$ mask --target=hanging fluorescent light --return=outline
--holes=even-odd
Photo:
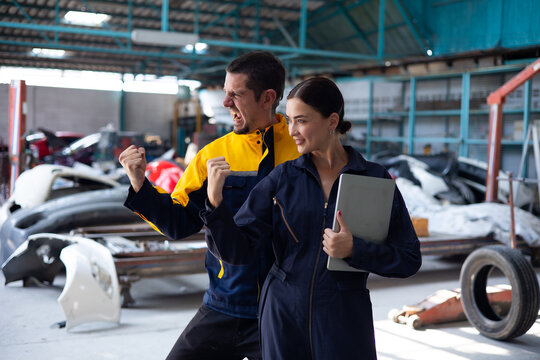
[[[189,44],[195,44],[199,40],[199,36],[193,33],[171,32],[167,32],[155,30],[139,29],[134,29],[131,34],[131,38],[134,43],[151,45],[166,46],[183,46]]]
[[[426,52],[428,56],[432,56],[433,54],[432,50],[430,49],[429,48]]]
[[[65,56],[65,50],[58,49],[40,48],[33,48],[32,50],[32,54],[36,56],[44,57],[57,58],[61,58]]]
[[[68,11],[64,17],[65,22],[72,24],[78,25],[95,26],[101,26],[102,23],[110,19],[110,15],[105,14],[101,13],[97,13],[74,11]]]

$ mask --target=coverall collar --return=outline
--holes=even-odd
[[[278,122],[265,128],[264,131],[265,132],[272,127],[274,127],[274,134],[279,133],[287,132],[287,124],[284,116],[278,113],[275,114],[276,119]],[[237,136],[241,136],[245,139],[250,142],[256,142],[257,140],[261,140],[262,135],[260,130],[256,130],[250,133],[241,135],[235,134]]]
[[[361,171],[365,170],[366,166],[366,161],[364,157],[350,146],[344,146],[344,148],[347,152],[349,159],[348,163],[345,166],[340,173],[344,173],[348,171],[348,170]],[[312,159],[312,154],[308,153],[303,155],[297,159],[294,163],[297,167],[308,170],[314,174],[318,174],[318,173]]]

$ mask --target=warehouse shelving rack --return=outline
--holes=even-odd
[[[471,109],[471,79],[475,79],[480,76],[498,74],[504,75],[517,73],[527,64],[515,64],[489,68],[477,69],[465,72],[454,72],[416,76],[394,76],[365,78],[369,83],[367,118],[360,120],[353,121],[354,124],[360,124],[366,126],[365,137],[366,145],[364,151],[368,158],[372,157],[374,144],[384,142],[400,143],[404,153],[411,154],[415,152],[415,145],[424,143],[453,145],[456,153],[460,156],[470,157],[471,146],[481,146],[487,148],[488,142],[486,131],[485,137],[470,136],[471,122],[471,117],[481,117],[480,122],[488,126],[489,122],[489,109],[483,97],[484,109]],[[418,110],[417,106],[418,100],[416,94],[419,83],[443,79],[461,79],[461,91],[458,108],[448,109]],[[521,149],[526,136],[526,130],[531,120],[532,114],[540,114],[540,108],[531,108],[532,79],[523,84],[523,106],[519,108],[508,107],[503,111],[504,116],[523,115],[523,139],[503,139],[502,144],[505,148],[518,153]],[[408,105],[408,109],[401,109],[397,111],[374,111],[374,85],[380,82],[402,82],[402,101]],[[450,127],[451,118],[458,119],[459,131],[455,136],[414,136],[418,120],[428,118],[444,118],[447,135]],[[382,136],[374,134],[374,126],[387,119],[396,119],[395,124],[399,127],[397,136]],[[473,156],[485,161],[485,150]],[[486,96],[496,87],[486,92]],[[405,92],[409,94],[407,100]]]

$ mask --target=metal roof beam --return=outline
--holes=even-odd
[[[123,38],[131,38],[131,32],[126,32],[106,30],[93,29],[78,27],[59,26],[55,26],[36,24],[10,22],[0,21],[0,27],[14,28],[19,29],[24,29],[40,31],[62,32],[67,33],[81,34],[97,36],[101,36]]]
[[[303,49],[305,48],[307,27],[307,0],[302,0],[301,5],[299,31],[299,47]]]
[[[111,39],[103,37],[98,40],[93,39],[89,41],[85,39],[79,38],[59,38],[59,41],[63,41],[67,45],[75,43],[80,46],[96,47],[94,46],[100,47],[113,48],[114,44],[106,40]],[[17,36],[18,41],[29,42],[40,42],[41,37],[33,36]],[[56,41],[56,45],[62,46],[62,43]],[[41,45],[49,45],[48,43],[44,43]]]
[[[340,13],[344,16],[348,23],[352,26],[355,31],[357,35],[368,48],[368,49],[374,53],[376,53],[376,51],[371,44],[370,44],[365,35],[354,20],[350,15],[346,9],[340,4],[342,3],[337,3],[336,5],[339,10]]]
[[[304,55],[323,56],[334,58],[343,58],[360,60],[373,59],[375,56],[350,53],[310,49],[297,49],[283,46],[267,45],[255,43],[248,43],[229,41],[225,41],[210,39],[201,39],[200,41],[210,45],[227,47],[232,48],[256,50],[266,50],[271,51],[296,53]],[[123,32],[60,26],[49,26],[33,24],[28,24],[4,22],[0,22],[0,27],[6,27],[36,30],[42,30],[81,34],[100,36],[109,36],[123,38],[130,38],[131,32]],[[188,58],[194,55],[182,55],[171,54],[171,57]],[[118,53],[123,53],[120,51],[126,51],[128,54],[134,51],[127,49],[119,49]],[[57,47],[68,49],[68,46],[62,46],[58,45]],[[148,52],[151,56],[157,56],[152,52]],[[78,47],[71,47],[72,50]],[[114,49],[106,49],[110,51]]]
[[[187,54],[173,53],[159,52],[135,50],[112,48],[79,46],[58,44],[46,44],[38,42],[28,42],[14,41],[0,40],[0,44],[35,47],[39,47],[46,45],[51,48],[78,51],[98,52],[114,54],[119,54],[136,56],[157,57],[179,59],[203,59],[217,61],[228,61],[230,58],[215,56],[210,56],[195,54]]]
[[[336,5],[334,3],[330,3],[325,5],[324,5],[318,9],[312,12],[311,15],[314,16],[322,12],[323,12],[332,7]],[[278,31],[282,31],[278,29],[279,30],[273,30],[270,32],[265,33],[265,34],[268,38],[272,38]],[[292,21],[288,22],[287,27],[295,26],[297,22]],[[311,26],[313,20],[308,20],[308,22]],[[289,32],[291,31],[289,30],[285,29]],[[343,0],[339,0],[337,1],[341,1]]]
[[[343,0],[339,0],[330,2],[322,6],[316,10],[310,13],[310,17],[307,21],[307,25],[312,26],[325,21],[333,17],[339,13],[339,11],[336,7],[336,4],[339,4],[343,2]],[[369,1],[370,0],[358,0],[354,2],[343,7],[346,11],[357,7]],[[273,38],[279,29],[270,31],[266,36],[270,38]],[[296,22],[290,22],[287,24],[287,28],[296,27]],[[333,8],[333,10],[328,14],[324,14],[324,12]]]
[[[360,60],[372,60],[377,58],[373,55],[331,51],[302,48],[292,48],[284,46],[237,42],[225,41],[210,39],[200,39],[200,41],[208,44],[209,45],[243,49],[254,50],[265,50],[274,52],[297,53],[301,55],[308,55],[334,58],[338,58]]]
[[[343,42],[356,39],[358,35],[354,34],[353,35],[349,35],[344,37],[335,39],[324,43],[320,44],[320,47],[325,47],[334,44],[336,44],[336,42]],[[387,26],[385,26],[385,31],[392,30],[403,26],[407,26],[405,22],[402,22]],[[378,33],[378,29],[376,30],[372,30],[365,32],[366,37],[367,36],[372,35]],[[387,57],[390,54],[386,53]]]
[[[384,15],[386,8],[386,0],[379,0],[379,39],[377,47],[377,58],[381,61],[384,55]]]
[[[213,25],[218,23],[242,9],[250,5],[255,0],[248,0],[243,3],[238,5],[236,9],[228,12],[222,15],[215,20],[210,22],[204,26],[201,30],[201,32],[208,28],[213,26]]]
[[[29,22],[30,20],[30,23],[34,23],[33,19],[29,16],[19,3],[15,0],[12,0],[12,2],[18,9]],[[45,40],[48,42],[51,42],[51,40],[47,35],[40,31],[40,34],[43,38]]]
[[[221,24],[227,31],[233,39],[237,40],[238,38],[238,23],[237,19],[238,17],[238,13],[239,12],[235,11],[231,14],[234,14],[235,18],[235,30],[234,32],[226,22],[222,22]],[[215,15],[219,19],[222,14],[221,14],[214,10],[212,15]],[[206,24],[205,26],[201,31],[206,29]],[[249,27],[250,31],[253,28]],[[211,27],[214,25],[210,26]]]
[[[425,34],[425,31],[416,25],[412,22],[409,15],[406,10],[402,5],[400,0],[394,0],[395,4],[405,21],[411,30],[415,38],[424,51],[425,52],[431,47],[430,40],[425,36],[423,36],[419,33]],[[420,31],[416,28],[420,28]]]
[[[298,46],[291,36],[289,32],[288,32],[280,21],[274,16],[273,19],[276,25],[286,40],[290,45],[290,46],[294,48],[298,47]]]
[[[91,12],[96,13],[96,12],[90,4],[85,0],[81,0],[81,1]],[[114,40],[121,48],[125,48],[125,44],[122,43],[118,38],[114,38]],[[105,21],[103,24],[106,29],[110,30],[110,26]]]
[[[160,18],[160,11],[154,7],[153,9],[157,17],[143,16],[139,16],[133,15],[128,6],[128,15],[120,14],[108,14],[111,16],[118,19],[118,18],[122,19],[126,18],[128,29],[131,29],[130,24],[130,13],[131,15],[131,20],[152,21],[158,22]],[[173,29],[173,25],[182,25],[193,26],[193,22],[180,20],[169,19],[169,29]],[[45,6],[41,6],[25,4],[25,7],[31,9],[56,11],[56,7]],[[260,22],[260,26],[266,29],[268,28],[275,29],[269,25],[273,24],[272,19],[267,19],[269,20]],[[12,6],[11,2],[4,1],[0,1],[0,6]],[[73,10],[69,8],[59,8],[57,12],[65,12]],[[239,28],[244,29],[252,30],[252,26],[242,25]],[[200,11],[200,14],[217,15],[214,13]],[[252,20],[256,18],[253,17],[247,17],[243,16],[243,18]],[[39,19],[48,20],[52,20],[49,18],[42,17]],[[132,7],[136,5],[130,0],[129,3],[132,3]],[[221,25],[226,29],[226,24]],[[38,19],[34,15],[33,19]]]
[[[265,5],[265,4],[261,2],[260,7],[265,10],[278,10],[283,12],[287,12],[297,14],[298,10],[297,9],[293,9],[289,7],[276,6],[272,5]],[[237,6],[240,2],[235,1],[211,0],[205,0],[205,2],[210,4],[213,3],[217,4],[222,5],[224,4]],[[270,1],[267,2],[271,3]],[[332,3],[332,1],[329,2]],[[325,6],[327,5],[322,5]]]
[[[330,3],[324,10],[328,10],[329,8],[334,7],[334,9],[330,13],[324,14],[319,17],[313,17],[313,20],[308,23],[312,26],[318,24],[334,17],[340,13],[339,8],[338,10],[337,5],[342,3],[344,1],[341,0],[334,3]],[[353,9],[362,5],[371,0],[360,0],[344,6],[342,7],[347,11]],[[318,15],[322,12],[317,11],[313,13],[314,16]]]
[[[351,16],[348,11],[343,8],[343,7],[344,6],[339,3],[335,4],[339,10],[339,11],[343,16],[352,27],[356,33],[356,34],[360,39],[366,45],[368,49],[375,53],[377,52],[374,47],[370,44],[364,33],[360,28],[358,25]]]

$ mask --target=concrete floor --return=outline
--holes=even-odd
[[[122,309],[120,325],[88,324],[77,327],[70,332],[53,325],[65,319],[61,308],[56,300],[62,290],[64,278],[59,275],[52,286],[23,288],[21,281],[4,286],[0,284],[0,360],[49,359],[53,360],[72,359],[84,360],[89,359],[164,359],[176,339],[193,315],[201,302],[204,290],[208,283],[206,274],[193,275],[156,279],[144,279],[134,284],[132,293],[137,302],[133,308]],[[540,359],[540,318],[525,335],[508,342],[500,342],[483,337],[467,322],[462,322],[433,326],[418,331],[387,320],[389,310],[416,303],[439,289],[453,289],[458,287],[460,261],[442,261],[434,258],[426,257],[422,268],[418,274],[407,280],[387,279],[375,276],[370,277],[369,286],[372,298],[378,354],[380,360],[414,359],[419,360],[506,359],[511,355],[514,359],[525,360]],[[0,283],[5,281],[0,274]]]

